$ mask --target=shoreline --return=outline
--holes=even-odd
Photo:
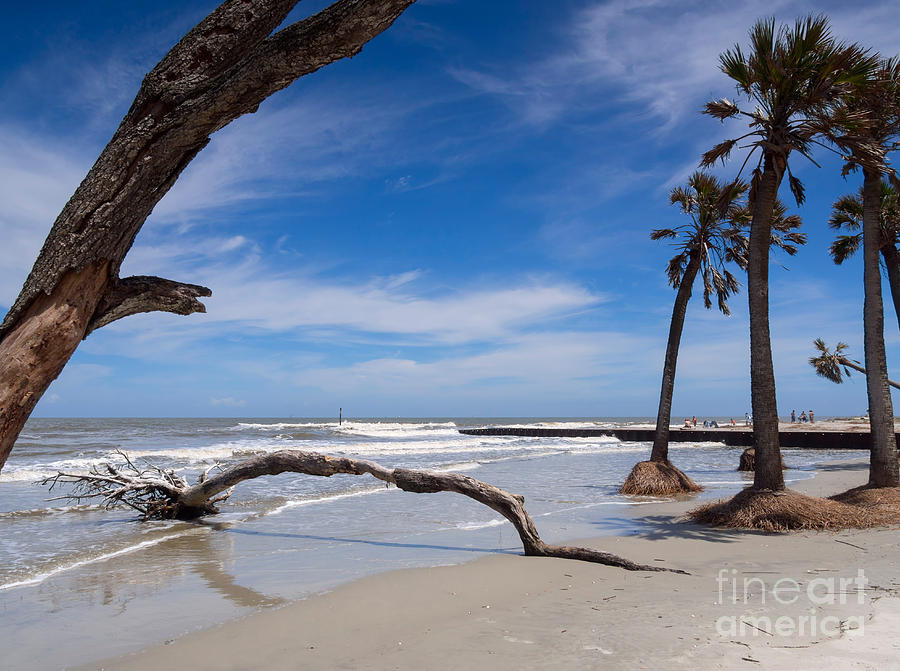
[[[834,659],[885,668],[900,650],[900,644],[891,642],[900,619],[900,601],[894,597],[897,563],[893,529],[768,534],[713,529],[674,521],[695,502],[684,500],[629,507],[636,531],[627,535],[597,537],[584,543],[644,563],[688,570],[692,575],[632,572],[584,562],[496,554],[453,566],[396,570],[369,576],[276,609],[266,610],[133,653],[73,668],[145,670],[177,665],[221,669],[460,668],[636,668],[664,663],[671,668],[725,669],[746,668],[755,661],[774,669],[818,668]],[[866,482],[867,461],[858,459],[820,465],[813,478],[794,483],[796,489],[814,495],[832,494]],[[794,627],[792,636],[765,635],[740,624],[764,616]],[[798,585],[793,604],[775,600],[774,582],[791,580]],[[846,588],[862,569],[869,584],[862,593]],[[749,591],[743,589],[743,579],[752,580]],[[798,652],[809,667],[798,666]],[[801,625],[816,632],[800,634]],[[815,584],[813,594],[802,591]]]

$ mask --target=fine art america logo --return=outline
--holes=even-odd
[[[744,611],[739,614],[729,614],[718,617],[715,624],[716,631],[720,636],[735,637],[753,636],[806,637],[836,637],[851,629],[857,635],[863,633],[865,616],[860,613],[838,615],[822,611],[830,610],[852,611],[854,606],[862,607],[865,603],[865,589],[868,581],[862,569],[858,569],[855,577],[817,577],[804,582],[787,577],[766,581],[759,577],[738,576],[738,569],[720,569],[717,574],[718,604]]]

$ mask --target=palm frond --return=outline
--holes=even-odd
[[[792,193],[798,206],[802,206],[805,200],[805,190],[801,181],[792,174],[789,173],[789,184]]]
[[[849,377],[849,371],[839,364],[838,360],[841,355],[837,354],[847,346],[843,343],[838,343],[835,353],[830,352],[827,346],[821,338],[817,338],[813,343],[814,347],[819,351],[819,355],[810,357],[808,361],[815,371],[817,375],[837,384],[841,384],[843,381],[842,369]]]
[[[670,229],[654,229],[650,235],[651,240],[670,239],[676,238],[678,235],[677,231]]]
[[[723,99],[707,102],[704,107],[702,113],[715,117],[722,121],[735,116],[741,112],[736,103],[724,98]]]
[[[750,189],[748,195],[748,203],[752,209],[754,203],[755,203],[762,177],[762,171],[758,165],[754,170],[752,176]]]
[[[858,233],[854,235],[842,235],[837,237],[832,243],[829,248],[829,252],[835,264],[840,265],[858,251],[862,243],[862,234]]]
[[[863,208],[861,197],[849,194],[841,197],[834,202],[828,224],[832,229],[859,230],[862,224]]]

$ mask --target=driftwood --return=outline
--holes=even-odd
[[[371,475],[404,491],[419,493],[454,492],[471,498],[498,512],[514,526],[519,535],[526,556],[565,558],[603,564],[630,570],[685,572],[656,566],[642,565],[616,555],[588,548],[551,545],[544,543],[524,505],[524,498],[468,476],[457,473],[398,468],[389,469],[370,461],[303,451],[283,450],[246,460],[212,475],[209,470],[201,475],[198,482],[192,485],[176,473],[152,466],[140,467],[123,454],[124,466],[107,465],[93,468],[89,474],[60,473],[42,482],[52,488],[61,484],[73,484],[73,492],[58,498],[81,501],[100,499],[106,507],[127,506],[139,511],[145,519],[191,519],[218,512],[216,504],[228,498],[235,485],[247,479],[290,472],[327,477],[336,474]]]
[[[2,468],[26,420],[52,381],[58,376],[81,341],[92,331],[121,318],[141,312],[165,311],[183,314],[206,311],[199,299],[212,293],[206,287],[147,276],[119,278],[119,268],[148,215],[214,133],[242,115],[255,112],[262,101],[298,79],[337,60],[356,55],[368,41],[386,29],[415,0],[341,0],[313,15],[276,31],[298,0],[227,0],[184,36],[145,78],[135,99],[109,143],[57,218],[20,293],[0,327],[0,463]]]

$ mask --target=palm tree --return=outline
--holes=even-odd
[[[789,156],[795,150],[808,158],[817,138],[829,134],[831,113],[840,98],[852,84],[864,82],[875,62],[861,47],[835,42],[825,16],[810,17],[796,21],[793,27],[783,26],[776,31],[774,19],[759,20],[750,31],[751,50],[745,54],[739,45],[720,55],[720,67],[756,107],[753,111],[744,111],[734,102],[725,99],[708,103],[703,112],[722,120],[740,115],[749,119],[750,131],[741,137],[722,142],[704,154],[700,165],[707,167],[726,160],[737,143],[746,139],[751,150],[744,164],[757,153],[757,163],[753,171],[749,196],[752,215],[748,260],[748,294],[749,300],[753,431],[757,465],[753,485],[754,490],[784,490],[778,434],[778,420],[768,312],[769,247],[773,214],[778,191],[785,174],[798,205],[804,201],[804,186],[790,171]]]
[[[895,146],[900,133],[900,57],[879,62],[879,66],[867,80],[853,87],[839,114],[849,121],[841,124],[843,133],[834,139],[845,151],[846,165],[844,173],[861,168],[863,173],[862,200],[862,219],[864,286],[864,349],[872,444],[869,487],[900,487],[900,469],[898,465],[892,401],[888,384],[886,355],[884,341],[884,322],[879,257],[883,244],[882,217],[882,185],[885,174],[896,180],[893,170],[887,166],[886,156]]]
[[[880,249],[883,265],[886,270],[897,320],[900,327],[900,252],[897,245],[900,232],[900,201],[898,201],[898,192],[889,182],[882,180],[881,186],[880,217],[881,245]],[[836,237],[829,250],[836,265],[840,265],[856,253],[862,243],[863,198],[862,187],[858,196],[848,194],[838,199],[833,205],[833,209],[828,223],[832,229],[851,232]]]
[[[821,338],[816,338],[813,343],[820,355],[809,357],[809,363],[814,368],[817,375],[837,384],[842,384],[844,376],[851,377],[849,368],[866,375],[866,369],[860,365],[858,361],[848,359],[844,353],[848,345],[842,342],[838,342],[833,353]],[[888,384],[900,390],[900,383],[888,379]]]
[[[652,240],[671,239],[680,241],[676,244],[677,254],[668,262],[667,271],[669,282],[677,291],[670,326],[663,372],[657,420],[650,460],[636,464],[620,490],[623,494],[658,495],[697,491],[703,489],[668,461],[668,441],[677,359],[686,311],[697,275],[702,279],[704,307],[711,308],[714,293],[718,309],[725,315],[731,314],[726,300],[738,290],[738,281],[725,265],[731,261],[741,268],[746,268],[747,239],[743,231],[750,221],[749,212],[741,200],[749,187],[740,181],[724,185],[711,175],[698,171],[689,178],[687,186],[674,188],[670,195],[670,204],[677,205],[690,221],[676,228],[652,230]],[[778,226],[772,242],[792,254],[796,252],[796,244],[804,244],[805,236],[794,231],[800,224],[799,216],[785,217],[783,204],[779,203]]]

